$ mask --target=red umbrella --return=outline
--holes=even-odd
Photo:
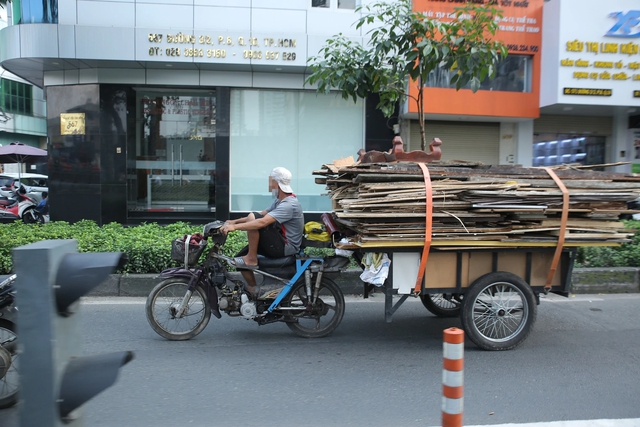
[[[19,142],[12,142],[11,144],[0,147],[0,163],[19,163],[19,179],[20,177],[20,172],[22,168],[22,163],[28,160],[44,160],[48,157],[48,152],[42,149],[26,145]]]

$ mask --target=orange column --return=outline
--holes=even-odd
[[[442,427],[462,427],[463,423],[463,377],[464,355],[464,331],[460,329],[452,327],[444,330],[443,355],[443,386],[442,409]]]

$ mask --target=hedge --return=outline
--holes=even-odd
[[[11,252],[13,248],[43,240],[58,239],[74,239],[78,241],[78,252],[124,252],[129,260],[119,273],[155,274],[167,268],[179,266],[179,262],[172,260],[170,255],[171,243],[174,238],[203,231],[201,226],[194,226],[184,222],[177,222],[171,225],[161,226],[155,223],[147,223],[137,226],[126,227],[116,223],[112,223],[99,227],[94,221],[85,220],[72,224],[61,221],[51,222],[43,225],[25,224],[18,221],[7,224],[0,224],[0,274],[9,274],[12,270]],[[222,253],[231,256],[238,252],[246,243],[246,233],[232,232],[228,237]]]
[[[576,262],[576,267],[640,267],[640,232],[636,231],[631,243],[623,244],[619,246],[589,247],[583,247],[579,248],[578,255]],[[628,229],[636,230],[640,230],[640,221],[632,220],[623,221]]]
[[[99,227],[94,221],[84,220],[73,224],[61,221],[51,222],[43,225],[25,224],[19,221],[0,225],[0,274],[8,274],[12,272],[12,263],[11,252],[13,248],[43,240],[56,239],[77,239],[79,252],[125,252],[129,262],[118,272],[134,274],[156,274],[164,269],[178,266],[179,262],[173,261],[170,256],[171,243],[174,238],[203,231],[201,226],[195,226],[182,222],[162,226],[155,223],[147,223],[137,226],[124,226],[115,222]],[[640,267],[640,234],[636,233],[633,242],[613,247],[580,247],[575,267]],[[231,257],[246,245],[246,233],[237,231],[229,234],[222,253]],[[638,230],[640,226],[640,221],[624,221],[627,228]],[[329,254],[330,250],[315,250],[310,248],[306,251],[315,255]]]

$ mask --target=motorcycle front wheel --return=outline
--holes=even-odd
[[[40,213],[33,208],[30,208],[23,212],[22,221],[26,224],[43,224],[44,222],[44,218],[41,213]]]
[[[323,277],[321,283],[317,299],[312,303],[307,296],[304,278],[296,283],[280,305],[283,309],[287,325],[294,333],[305,338],[320,338],[328,335],[339,326],[345,312],[345,303],[343,294],[340,288],[330,279]]]
[[[19,381],[18,358],[16,341],[14,340],[17,336],[15,330],[15,325],[11,322],[0,319],[0,344],[2,344],[0,351],[0,409],[8,408],[16,404],[18,399]]]
[[[210,305],[205,292],[200,286],[196,286],[187,303],[184,312],[180,317],[175,316],[188,291],[189,279],[185,278],[170,278],[161,282],[153,288],[146,301],[146,313],[148,321],[153,330],[161,336],[169,340],[188,340],[198,335],[207,325],[211,317]]]

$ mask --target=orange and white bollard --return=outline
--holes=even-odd
[[[457,328],[449,328],[444,330],[443,355],[443,385],[442,408],[442,427],[462,427],[463,423],[463,379],[464,357],[464,331]]]

